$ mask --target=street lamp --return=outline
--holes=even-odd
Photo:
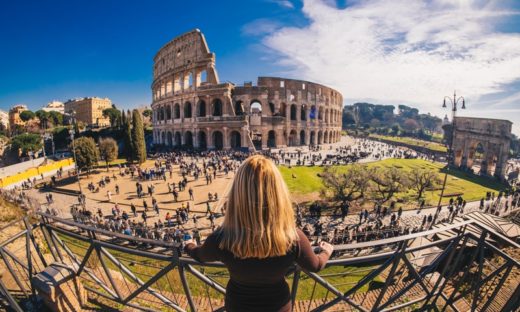
[[[450,161],[455,161],[455,156],[453,152],[453,138],[455,130],[455,119],[458,105],[462,103],[461,108],[464,109],[466,108],[465,104],[465,100],[463,96],[461,96],[457,98],[456,93],[454,90],[453,99],[449,96],[445,96],[443,102],[443,108],[447,108],[447,104],[446,100],[447,98],[452,107],[452,120],[451,139],[449,143],[448,150],[448,164],[450,164]]]
[[[453,144],[455,128],[455,119],[458,105],[461,104],[461,109],[466,109],[464,96],[457,97],[455,90],[452,98],[446,95],[444,98],[442,107],[447,108],[447,101],[451,104],[452,108],[452,119],[451,136],[448,147],[447,156],[447,164],[445,168],[445,175],[441,192],[438,203],[437,209],[437,213],[435,216],[435,220],[438,215],[445,189],[448,175],[448,171],[450,164],[455,162],[455,155],[453,149]]]
[[[81,183],[80,182],[79,169],[76,158],[75,151],[74,137],[75,131],[72,129],[70,129],[69,132],[72,143],[73,158],[74,158],[76,173],[77,180],[79,188],[80,194],[83,194],[82,191]]]

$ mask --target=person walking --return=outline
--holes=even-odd
[[[321,253],[315,255],[309,241],[303,232],[297,228],[291,201],[287,187],[278,169],[272,161],[259,154],[247,159],[238,170],[226,201],[227,211],[222,226],[209,236],[202,246],[198,246],[193,239],[186,242],[185,251],[198,262],[222,261],[230,271],[230,278],[226,287],[225,304],[226,311],[260,311],[264,312],[273,311],[287,312],[292,311],[289,288],[284,276],[295,262],[305,270],[317,272],[325,266],[333,251],[333,246],[325,242],[320,243]]]

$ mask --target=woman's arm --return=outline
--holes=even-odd
[[[218,245],[215,237],[215,233],[208,236],[203,245],[199,246],[192,242],[188,243],[185,247],[185,251],[187,252],[189,256],[200,262],[210,262],[219,260],[218,253]]]
[[[318,255],[314,254],[313,249],[308,239],[302,231],[298,229],[299,243],[299,252],[298,256],[296,260],[297,264],[304,269],[313,272],[317,272],[324,268],[329,258],[332,253],[333,249],[332,245],[323,242],[319,245],[322,247],[322,251]]]

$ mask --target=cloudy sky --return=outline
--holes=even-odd
[[[200,28],[206,36],[210,49],[216,53],[220,78],[240,84],[245,81],[254,81],[258,75],[284,76],[317,82],[335,87],[343,93],[346,105],[361,101],[388,104],[407,104],[442,117],[449,111],[441,109],[443,97],[455,91],[466,98],[467,111],[459,111],[460,115],[508,119],[514,121],[514,132],[520,135],[520,1],[466,0],[371,0],[365,1],[301,0],[198,1],[179,4],[172,1],[155,1],[147,5],[140,1],[54,1],[50,5],[35,1],[6,4],[0,14],[0,38],[8,49],[0,49],[0,110],[17,103],[25,103],[35,110],[52,99],[65,100],[72,97],[99,95],[110,97],[122,107],[150,104],[152,57],[160,47],[175,36],[194,28]]]

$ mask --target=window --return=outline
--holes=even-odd
[[[285,87],[285,82],[284,81],[280,81],[280,87],[283,88]]]
[[[305,86],[306,87],[304,82],[303,84],[302,82],[302,90],[305,90]]]

